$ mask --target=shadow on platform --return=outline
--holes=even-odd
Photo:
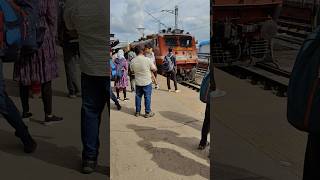
[[[177,123],[183,124],[193,128],[199,131],[201,131],[202,127],[202,122],[197,119],[196,119],[192,117],[181,113],[169,111],[160,111],[159,113],[164,117],[168,119],[176,122]],[[195,123],[196,122],[198,123]]]
[[[127,127],[135,131],[139,137],[144,140],[139,141],[138,145],[153,155],[152,160],[157,163],[159,167],[163,169],[180,175],[189,176],[199,175],[205,178],[209,178],[210,170],[209,166],[200,163],[190,158],[184,156],[179,152],[173,149],[156,147],[152,146],[152,142],[159,142],[163,141],[172,144],[174,144],[184,149],[201,158],[205,158],[209,163],[209,158],[207,158],[207,155],[201,154],[198,150],[198,154],[196,148],[199,142],[199,139],[193,138],[179,137],[177,133],[167,130],[158,130],[155,128],[133,125],[128,125]]]
[[[271,179],[264,177],[259,176],[252,173],[244,169],[243,169],[217,162],[214,162],[214,172],[213,177],[214,179],[225,180],[232,180],[230,179],[237,180],[271,180]]]
[[[0,151],[17,156],[17,158],[26,156],[30,156],[34,158],[45,162],[51,164],[65,168],[77,171],[80,173],[79,171],[81,168],[81,153],[76,147],[70,146],[64,147],[60,147],[54,144],[41,140],[38,138],[36,140],[38,144],[38,148],[36,152],[32,154],[28,155],[23,152],[23,147],[19,139],[14,136],[14,134],[0,129]],[[96,172],[109,177],[110,176],[109,167],[99,165]],[[39,137],[41,136],[34,136]]]

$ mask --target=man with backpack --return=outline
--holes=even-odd
[[[290,78],[287,95],[287,116],[288,122],[298,130],[308,133],[308,139],[305,154],[304,167],[303,180],[313,180],[320,179],[319,167],[320,161],[320,110],[319,112],[320,104],[319,98],[320,88],[320,48],[320,27],[316,27],[318,28],[306,38],[297,56]]]
[[[163,61],[163,66],[162,64],[163,70],[167,78],[167,83],[168,91],[171,92],[172,92],[170,85],[170,83],[171,77],[174,82],[175,90],[176,93],[180,92],[180,90],[178,90],[177,84],[177,80],[176,76],[177,70],[176,58],[174,54],[173,53],[173,49],[171,48],[168,49],[169,52],[165,57]]]
[[[130,66],[132,59],[134,59],[136,56],[135,51],[134,53],[133,48],[130,48],[129,52],[128,53],[129,71],[128,69],[128,72],[130,81],[131,91],[134,92],[135,90],[135,77],[133,72],[131,71]]]
[[[207,141],[207,137],[209,133],[210,129],[210,102],[209,95],[211,87],[210,86],[210,79],[211,73],[209,72],[207,72],[202,81],[200,88],[200,100],[205,103],[206,103],[205,116],[202,128],[201,135],[201,139],[198,148],[200,150],[202,150],[209,146],[209,142]]]
[[[36,48],[36,40],[34,39],[33,44],[23,40],[30,40],[21,32],[28,30],[27,28],[23,29],[19,20],[21,17],[18,16],[20,13],[16,11],[12,4],[7,1],[0,1],[0,45],[1,43],[0,52],[0,113],[16,131],[15,134],[21,140],[24,145],[24,153],[31,153],[35,151],[37,147],[37,143],[33,139],[30,134],[27,127],[24,123],[20,114],[20,113],[14,103],[8,95],[5,90],[5,84],[3,72],[3,62],[14,62],[18,60],[21,55],[22,48],[24,48],[25,52],[32,52],[31,48]],[[20,7],[21,12],[24,12],[27,4],[21,0],[16,2],[13,2],[16,7]],[[5,27],[11,23],[16,20],[16,25],[9,26],[12,28]],[[28,11],[33,7],[28,5]],[[23,17],[24,21],[27,17]],[[32,13],[30,10],[30,14]]]
[[[110,51],[110,61],[109,59],[111,70],[111,79],[113,82],[116,78],[116,67],[112,59],[112,51]],[[113,92],[111,84],[110,87],[110,95],[111,99],[115,104],[116,105],[118,110],[121,110],[121,106],[115,94]]]

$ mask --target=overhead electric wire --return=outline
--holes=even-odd
[[[164,27],[168,28],[168,26],[160,21],[159,19],[155,17],[150,13],[146,10],[144,9],[145,12],[150,16],[157,22],[164,26]]]

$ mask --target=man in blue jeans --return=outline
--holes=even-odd
[[[108,47],[108,37],[109,33],[108,20],[108,14],[109,10],[108,5],[108,1],[102,0],[76,0],[78,1],[68,0],[65,5],[64,18],[66,26],[69,30],[76,30],[79,37],[80,61],[80,66],[82,74],[81,77],[82,102],[81,115],[81,137],[83,146],[82,157],[82,172],[86,174],[94,172],[97,166],[97,160],[99,152],[99,129],[103,111],[106,103],[108,106],[107,123],[109,123],[110,91],[110,70]]]
[[[15,135],[20,138],[22,142],[24,145],[24,152],[27,153],[31,153],[35,151],[37,146],[36,142],[33,139],[30,135],[27,127],[22,120],[22,118],[18,110],[12,100],[10,99],[5,91],[5,84],[3,74],[3,64],[1,58],[0,60],[0,112],[3,116],[14,129],[16,130]]]
[[[135,49],[135,53],[138,55],[131,62],[130,67],[131,71],[135,74],[136,96],[135,97],[136,111],[135,116],[138,117],[140,116],[141,108],[141,100],[143,95],[145,99],[145,113],[144,117],[147,118],[153,117],[155,115],[151,110],[151,106],[152,84],[152,79],[151,75],[152,71],[157,71],[157,69],[153,62],[148,58],[144,56],[144,52],[142,47],[138,46]]]

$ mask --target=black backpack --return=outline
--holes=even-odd
[[[174,68],[174,64],[172,59],[173,57],[172,53],[169,57],[169,55],[166,55],[163,61],[163,63],[162,67],[164,72],[171,72]]]
[[[304,42],[298,54],[292,71],[288,89],[287,112],[287,116],[289,123],[293,125],[296,128],[303,131],[311,133],[320,133],[320,75],[319,69],[320,67],[320,26],[315,31],[308,36]]]

